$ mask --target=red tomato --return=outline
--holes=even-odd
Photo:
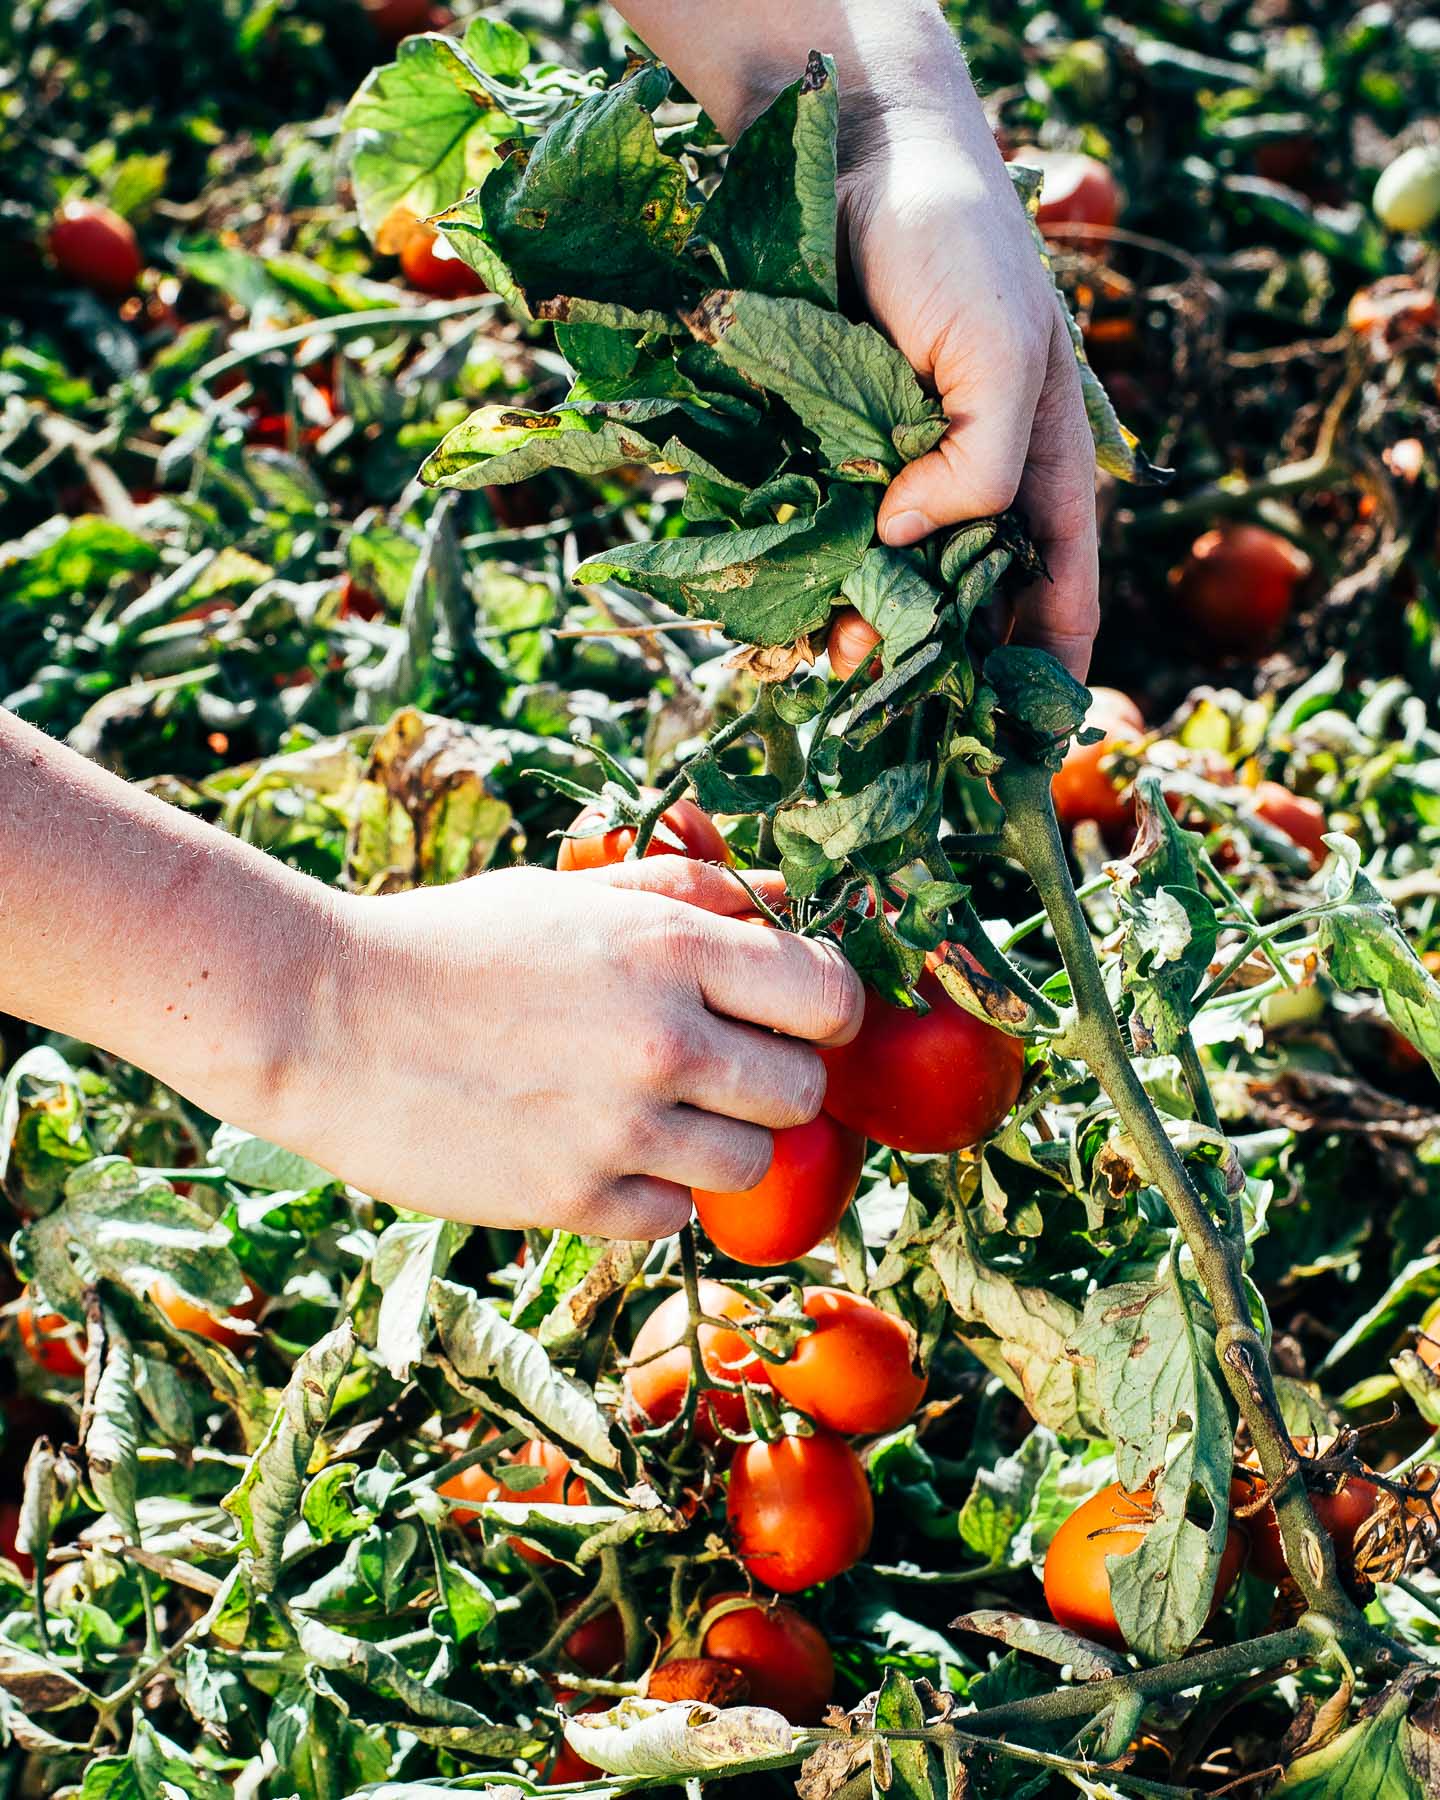
[[[150,1289],[149,1297],[175,1328],[207,1338],[237,1352],[259,1341],[254,1329],[244,1329],[258,1317],[266,1297],[247,1280],[248,1296],[220,1317],[188,1299],[166,1277],[161,1277]]]
[[[733,1260],[755,1266],[776,1266],[806,1255],[834,1231],[854,1195],[865,1157],[865,1140],[823,1112],[809,1122],[773,1132],[774,1149],[770,1168],[758,1184],[743,1192],[692,1191],[697,1216],[716,1248]]]
[[[645,855],[682,854],[692,859],[727,864],[732,860],[725,840],[709,816],[689,798],[683,798],[665,811]],[[637,835],[633,826],[618,826],[612,830],[562,838],[557,855],[557,869],[564,871],[609,867],[623,862]],[[569,832],[586,834],[588,828],[604,821],[608,814],[603,801],[584,807],[572,822]],[[648,805],[658,797],[657,789],[641,789],[641,800]]]
[[[84,1376],[84,1341],[82,1331],[56,1312],[36,1313],[28,1288],[20,1301],[16,1316],[21,1340],[32,1359],[48,1374],[76,1378]]]
[[[748,1679],[751,1704],[777,1710],[794,1725],[818,1724],[834,1693],[834,1660],[827,1642],[817,1628],[786,1602],[752,1603],[721,1616],[706,1632],[702,1648],[706,1654],[741,1669]],[[715,1596],[711,1604],[743,1596],[727,1593]]]
[[[873,1528],[873,1503],[865,1470],[852,1448],[840,1436],[821,1430],[808,1437],[786,1437],[773,1444],[756,1440],[738,1450],[729,1479],[727,1518],[740,1559],[752,1577],[779,1592],[790,1593],[837,1576],[853,1566],[868,1548]]]
[[[671,1295],[646,1318],[636,1335],[623,1382],[627,1417],[655,1427],[677,1417],[684,1403],[690,1371],[690,1355],[682,1340],[689,1318],[686,1294],[681,1289]],[[769,1386],[767,1369],[737,1332],[707,1325],[700,1328],[699,1341],[703,1366],[712,1377]],[[721,1436],[717,1424],[732,1433],[746,1430],[748,1417],[743,1393],[709,1388],[700,1396],[695,1413],[695,1434],[701,1441],[716,1442]],[[756,1307],[741,1294],[719,1282],[702,1280],[698,1286],[702,1310],[712,1318],[743,1320],[759,1317]]]
[[[1282,833],[1308,854],[1313,868],[1318,869],[1325,861],[1327,854],[1322,835],[1329,829],[1324,809],[1312,799],[1294,794],[1275,781],[1263,781],[1255,789],[1252,801],[1253,810],[1260,819]]]
[[[1099,685],[1091,690],[1092,698],[1085,723],[1102,731],[1105,736],[1091,745],[1072,744],[1051,784],[1052,801],[1062,832],[1069,834],[1082,820],[1094,820],[1108,839],[1116,839],[1130,830],[1134,822],[1133,800],[1123,797],[1100,764],[1122,744],[1133,743],[1145,734],[1145,721],[1134,701],[1118,690]]]
[[[1309,576],[1312,564],[1307,554],[1279,534],[1256,524],[1236,523],[1215,528],[1196,539],[1185,562],[1171,573],[1171,584],[1183,615],[1206,646],[1224,654],[1254,656],[1270,649],[1278,639],[1291,612],[1296,591]]]
[[[1015,153],[1015,162],[1042,170],[1043,177],[1037,221],[1042,228],[1077,225],[1110,230],[1119,218],[1120,190],[1113,174],[1105,164],[1086,154],[1025,146]]]
[[[1337,1493],[1312,1490],[1309,1496],[1318,1521],[1330,1536],[1341,1569],[1351,1566],[1356,1532],[1374,1512],[1381,1490],[1371,1480],[1351,1475]],[[1268,1504],[1242,1521],[1251,1535],[1251,1565],[1257,1575],[1277,1584],[1288,1572],[1274,1506]],[[1254,1498],[1261,1484],[1261,1476],[1243,1466],[1237,1469],[1231,1489],[1231,1507],[1239,1506]]]
[[[702,1701],[718,1707],[740,1705],[749,1698],[749,1684],[744,1672],[735,1666],[714,1658],[674,1658],[652,1670],[646,1682],[645,1695],[649,1699]]]
[[[373,621],[385,617],[385,603],[373,592],[356,581],[352,575],[347,574],[342,581],[339,608],[339,618],[358,618],[364,621]]]
[[[892,1148],[913,1153],[950,1151],[971,1145],[992,1132],[1012,1106],[1020,1089],[1024,1054],[1023,1043],[970,1014],[948,996],[934,973],[926,970],[915,989],[931,1009],[924,1017],[893,1005],[867,989],[861,1030],[849,1044],[820,1051],[829,1071],[825,1110],[852,1130]]]
[[[584,1781],[601,1773],[596,1766],[592,1765],[571,1748],[567,1742],[562,1742],[554,1759],[542,1769],[541,1778],[546,1785],[555,1786],[567,1783]],[[582,1713],[592,1713],[607,1710],[616,1703],[612,1698],[598,1697],[573,1710]],[[555,1694],[556,1701],[563,1705],[577,1697],[572,1689],[557,1688]]]
[[[507,1487],[481,1464],[472,1464],[440,1485],[437,1490],[442,1496],[477,1502],[496,1501],[536,1505],[584,1505],[589,1497],[582,1479],[573,1475],[568,1457],[557,1447],[543,1440],[532,1440],[506,1460],[515,1465],[543,1468],[547,1479],[523,1492]],[[456,1507],[450,1516],[472,1536],[484,1537],[484,1526],[478,1514]],[[553,1565],[553,1559],[537,1548],[511,1536],[509,1543],[526,1561],[545,1566]],[[485,1434],[486,1441],[500,1434],[493,1426]]]
[[[1063,1627],[1122,1651],[1127,1647],[1112,1606],[1107,1557],[1128,1555],[1137,1549],[1150,1526],[1152,1497],[1147,1490],[1131,1495],[1114,1482],[1079,1506],[1062,1524],[1047,1549],[1043,1580],[1045,1599],[1053,1618]],[[1232,1522],[1218,1571],[1212,1615],[1224,1601],[1243,1567],[1249,1545],[1246,1531]]]
[[[430,22],[431,0],[360,0],[363,10],[378,35],[387,43],[396,44],[409,35],[426,30]]]
[[[420,292],[437,298],[455,299],[484,294],[488,291],[481,277],[457,255],[448,242],[433,228],[418,222],[405,239],[399,253],[402,270],[407,284]]]
[[[623,1625],[618,1610],[611,1605],[574,1628],[564,1641],[563,1650],[570,1662],[585,1673],[598,1677],[604,1676],[621,1664],[625,1653]]]
[[[110,298],[129,293],[144,266],[135,233],[129,223],[105,205],[89,201],[73,200],[64,203],[51,225],[48,241],[51,254],[61,273]]]
[[[0,1555],[9,1559],[27,1579],[34,1575],[35,1565],[32,1557],[16,1548],[21,1511],[19,1504],[12,1501],[2,1501],[0,1505]]]
[[[837,679],[846,680],[874,650],[880,641],[879,633],[852,607],[842,607],[832,615],[827,644],[832,672]],[[871,664],[870,672],[872,679],[880,673],[880,662],[877,657]]]
[[[824,1427],[846,1435],[873,1435],[898,1429],[911,1415],[924,1397],[927,1379],[913,1373],[909,1335],[901,1321],[866,1299],[840,1289],[819,1287],[804,1290],[803,1311],[817,1323],[814,1330],[798,1339],[793,1356],[785,1362],[768,1366],[772,1385],[785,1400]]]

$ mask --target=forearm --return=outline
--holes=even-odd
[[[933,0],[719,0],[618,0],[617,9],[660,59],[673,69],[725,132],[731,135],[802,71],[809,51],[818,49],[834,58],[841,94],[851,102],[851,113],[894,108],[960,116],[978,110],[963,58],[950,28]]]
[[[250,847],[140,791],[0,709],[0,1008],[46,1028],[80,1037],[146,1068],[200,1105],[242,1124],[273,1112],[313,1022],[309,1008],[315,975],[334,952],[330,891]]]

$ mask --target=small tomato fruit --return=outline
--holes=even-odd
[[[810,1437],[785,1437],[771,1444],[758,1440],[744,1445],[736,1455],[729,1478],[727,1519],[740,1559],[752,1577],[778,1592],[791,1593],[837,1576],[852,1567],[867,1550],[873,1530],[873,1503],[866,1472],[852,1448],[839,1436],[819,1429]]]
[[[1304,551],[1276,532],[1252,523],[1235,523],[1208,531],[1195,540],[1187,558],[1171,575],[1172,590],[1188,624],[1204,645],[1222,654],[1254,656],[1273,648],[1290,616],[1296,592],[1311,573],[1311,561]]]
[[[51,224],[48,240],[49,250],[61,273],[107,297],[118,297],[132,290],[144,265],[135,233],[129,222],[109,208],[96,202],[73,200],[65,202]]]
[[[807,1123],[774,1131],[772,1163],[759,1183],[744,1192],[693,1191],[694,1208],[709,1238],[722,1253],[736,1261],[758,1267],[777,1266],[805,1256],[834,1231],[854,1195],[864,1163],[865,1138],[822,1112]]]
[[[572,822],[568,834],[561,840],[557,856],[557,869],[564,871],[609,867],[623,862],[636,839],[636,828],[623,824],[607,831],[597,829],[609,816],[603,802],[584,807]],[[722,835],[709,816],[691,800],[684,797],[665,811],[646,851],[646,857],[677,853],[692,859],[729,864],[732,858]],[[640,798],[647,806],[658,797],[656,790],[642,789]]]
[[[636,1334],[623,1380],[626,1416],[642,1425],[657,1426],[677,1417],[684,1403],[690,1374],[690,1356],[683,1340],[689,1317],[686,1294],[681,1289],[668,1297],[647,1317]],[[714,1378],[769,1386],[767,1368],[738,1333],[715,1325],[701,1325],[698,1335],[703,1367]],[[716,1442],[722,1437],[717,1425],[731,1432],[745,1431],[748,1417],[743,1392],[711,1387],[699,1395],[695,1415],[695,1433],[701,1441]],[[759,1319],[757,1309],[743,1295],[719,1282],[703,1279],[699,1285],[701,1309],[711,1318],[739,1320]]]
[[[706,1630],[702,1651],[742,1670],[748,1679],[751,1704],[776,1710],[794,1725],[818,1724],[833,1695],[835,1682],[834,1660],[826,1639],[809,1620],[787,1603],[752,1601],[722,1615]],[[708,1604],[748,1597],[733,1592],[716,1595]]]
[[[895,1430],[909,1418],[925,1395],[927,1380],[913,1371],[910,1335],[900,1320],[865,1298],[842,1289],[820,1287],[804,1289],[802,1308],[816,1328],[797,1338],[794,1353],[786,1362],[768,1365],[772,1386],[785,1400],[823,1426],[845,1435],[874,1435]]]

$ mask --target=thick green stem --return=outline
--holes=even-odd
[[[1134,1070],[1110,1002],[1085,916],[1077,898],[1051,803],[1049,771],[1013,756],[995,778],[996,792],[1007,812],[1003,836],[1009,853],[1028,871],[1046,907],[1077,1006],[1072,1041],[1109,1096],[1184,1236],[1218,1324],[1216,1351],[1224,1376],[1254,1444],[1267,1485],[1274,1490],[1274,1505],[1287,1563],[1309,1605],[1357,1641],[1369,1634],[1361,1615],[1339,1582],[1330,1537],[1319,1527],[1304,1484],[1293,1479],[1299,1466],[1282,1420],[1265,1345],[1252,1319],[1242,1274],[1240,1245],[1216,1224]]]

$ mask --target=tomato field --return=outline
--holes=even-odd
[[[813,1116],[775,1127],[758,1177],[692,1185],[693,1219],[655,1242],[538,1227],[531,1195],[473,1206],[504,1146],[455,1167],[455,1089],[437,1075],[418,1123],[462,1198],[363,1189],[97,1046],[0,1010],[0,1800],[350,1800],[574,1793],[1004,1800],[1056,1796],[1422,1800],[1440,1788],[1440,22],[1412,0],[946,6],[1065,316],[1095,449],[1102,612],[1087,688],[1008,620],[1050,573],[1022,498],[897,548],[877,521],[888,483],[947,438],[942,400],[866,309],[844,195],[868,130],[822,37],[729,136],[609,8],[566,0],[215,0],[17,0],[0,21],[0,707],[156,799],[342,895],[383,898],[539,865],[567,892],[662,857],[732,891],[728,930],[762,972],[778,944],[838,945],[866,989],[855,1036],[821,1043]],[[625,1044],[582,1044],[600,1087]],[[0,866],[0,921],[25,876]]]

